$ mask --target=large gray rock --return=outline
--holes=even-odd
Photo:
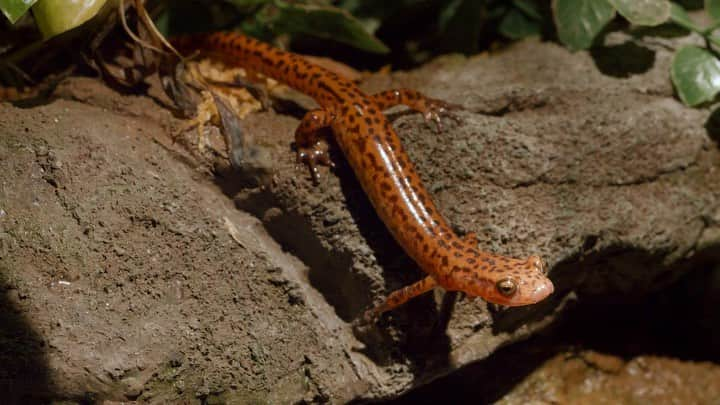
[[[720,192],[719,155],[704,126],[709,112],[685,108],[673,98],[667,71],[670,54],[659,48],[648,71],[622,79],[603,75],[589,53],[572,54],[556,45],[527,41],[491,57],[443,58],[416,72],[369,78],[363,85],[367,91],[409,86],[464,107],[438,136],[419,116],[398,111],[389,114],[425,183],[447,219],[460,232],[477,231],[483,249],[514,256],[541,255],[547,262],[557,291],[550,299],[531,307],[506,310],[436,291],[384,316],[377,326],[354,333],[351,322],[367,307],[389,292],[422,277],[379,221],[341,155],[333,154],[338,166],[315,187],[289,148],[297,119],[270,113],[255,114],[244,120],[253,175],[224,172],[214,188],[208,178],[187,167],[207,168],[211,163],[195,160],[167,138],[180,124],[146,98],[123,97],[102,89],[96,82],[74,81],[63,92],[74,99],[27,110],[0,104],[0,192],[3,293],[0,329],[0,357],[12,365],[2,380],[40,372],[41,382],[11,389],[24,394],[49,385],[54,395],[77,397],[88,393],[109,399],[137,398],[160,402],[219,397],[231,402],[345,401],[391,397],[490,355],[498,348],[528,336],[553,321],[567,300],[651,292],[678,278],[697,258],[715,254],[720,236]],[[28,367],[21,353],[30,353],[33,367]]]

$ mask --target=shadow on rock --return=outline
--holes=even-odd
[[[3,274],[0,268],[0,402],[7,404],[24,403],[37,403],[52,397],[52,386],[50,381],[46,356],[47,347],[43,339],[31,326],[14,303],[22,298],[16,289],[9,288],[2,280]]]
[[[628,361],[636,357],[650,355],[695,362],[706,361],[720,364],[720,271],[717,259],[711,251],[683,264],[693,266],[680,280],[665,284],[665,288],[651,293],[634,291],[625,294],[584,296],[567,311],[562,319],[528,341],[502,348],[484,360],[467,366],[450,375],[423,386],[389,403],[394,405],[441,402],[446,403],[492,403],[502,398],[544,363],[559,354],[584,351],[588,350],[620,357]],[[644,258],[649,260],[655,256],[632,252],[630,262],[638,263],[636,259]],[[571,277],[568,264],[560,278]],[[649,265],[659,266],[660,261]]]
[[[720,107],[713,110],[706,121],[704,127],[707,131],[708,135],[716,144],[720,144]]]
[[[638,45],[632,42],[627,42],[618,45],[595,47],[591,49],[590,53],[597,67],[602,73],[613,77],[624,78],[628,77],[632,75],[645,73],[651,69],[655,62],[655,52],[647,48]]]
[[[455,302],[455,294],[446,294],[439,312],[434,302],[432,294],[428,293],[418,297],[391,312],[384,314],[376,324],[367,326],[371,333],[356,333],[357,337],[367,344],[365,354],[378,364],[391,364],[397,361],[396,357],[407,357],[412,363],[413,370],[418,375],[426,373],[429,368],[443,368],[447,366],[447,361],[450,350],[450,340],[446,333],[447,326]],[[406,255],[383,224],[346,161],[341,161],[336,170],[348,209],[363,239],[369,246],[383,273],[386,286],[384,295],[420,280],[424,275],[415,262]],[[362,301],[362,307],[356,307],[352,317],[359,316],[372,305],[371,287],[365,280],[364,284],[356,284],[368,294]],[[392,340],[398,340],[402,354],[385,352],[386,348],[395,346]]]

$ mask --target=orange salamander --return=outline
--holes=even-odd
[[[242,67],[275,79],[313,97],[322,107],[306,113],[295,133],[298,158],[310,167],[313,178],[317,179],[317,164],[333,166],[320,144],[318,129],[331,127],[337,142],[378,214],[398,243],[427,275],[419,281],[389,294],[385,301],[365,314],[366,318],[372,318],[438,286],[450,291],[461,291],[472,297],[480,297],[489,302],[507,306],[518,306],[532,304],[542,300],[553,292],[553,284],[545,275],[541,259],[535,255],[523,260],[479,251],[474,233],[461,238],[454,233],[443,218],[427,192],[392,126],[383,114],[383,110],[401,104],[423,114],[426,119],[440,123],[439,114],[444,113],[447,105],[441,101],[428,98],[415,91],[406,89],[385,91],[374,95],[366,95],[352,82],[332,72],[311,63],[298,55],[280,50],[260,41],[235,33],[215,33],[205,35],[182,37],[172,42],[181,50],[196,49],[229,65]]]

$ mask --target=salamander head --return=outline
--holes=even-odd
[[[480,260],[480,265],[470,272],[460,273],[453,277],[451,289],[463,291],[470,296],[478,296],[489,302],[507,306],[519,306],[533,304],[543,300],[555,290],[551,281],[546,277],[542,260],[537,256],[532,256],[525,260],[516,259],[499,256],[482,256]]]

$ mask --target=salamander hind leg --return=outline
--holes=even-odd
[[[437,283],[433,277],[428,276],[417,282],[402,288],[389,294],[383,303],[366,311],[363,316],[363,320],[369,323],[371,322],[383,313],[391,310],[400,306],[413,298],[423,294],[429,291],[435,287]]]
[[[335,166],[330,159],[327,150],[327,144],[318,135],[318,131],[326,127],[330,126],[332,119],[330,114],[324,110],[319,109],[307,112],[303,118],[295,133],[295,143],[298,162],[302,162],[308,166],[314,183],[318,184],[319,177],[318,164],[333,167]]]
[[[374,102],[383,110],[402,104],[422,114],[426,122],[435,121],[437,133],[442,130],[441,121],[441,115],[444,115],[458,122],[457,118],[449,111],[460,107],[443,101],[427,97],[421,93],[410,89],[395,89],[381,92],[371,96]]]

